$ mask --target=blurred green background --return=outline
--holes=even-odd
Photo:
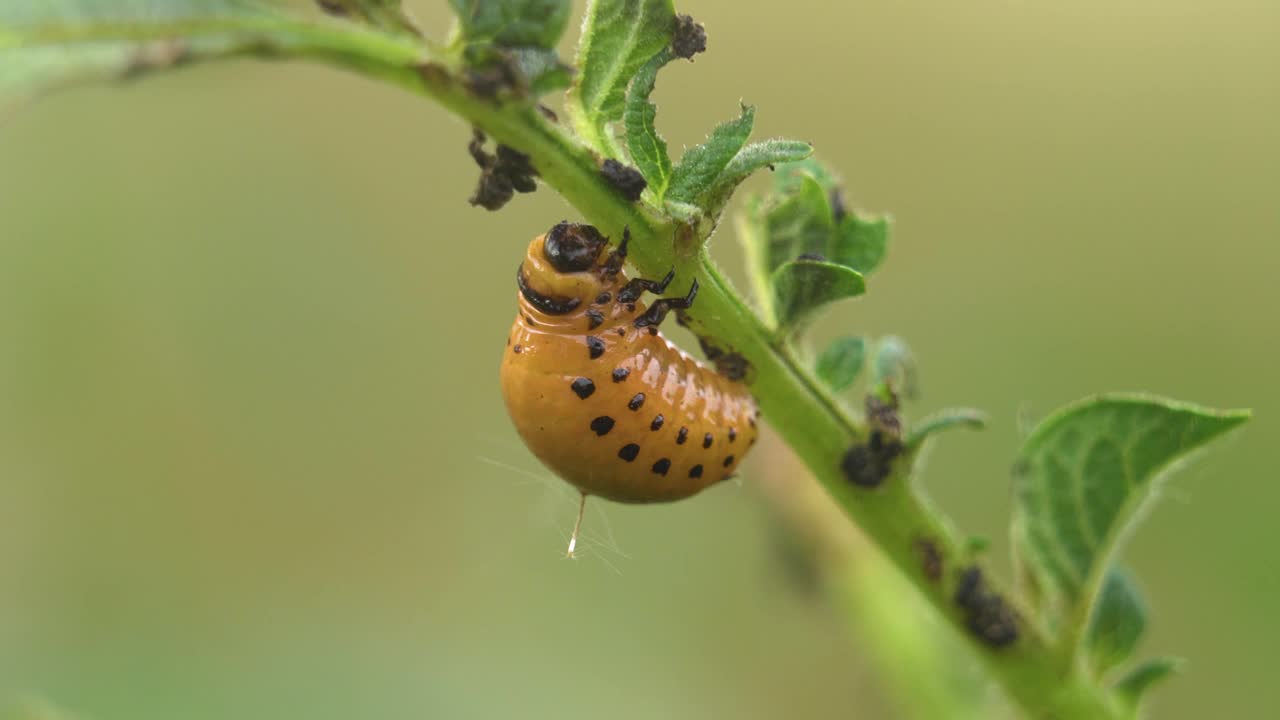
[[[654,718],[892,717],[865,654],[830,607],[790,586],[752,480],[782,448],[769,441],[746,466],[743,479],[671,507],[593,506],[585,557],[562,560],[575,500],[522,446],[505,418],[495,374],[514,303],[513,270],[528,238],[574,213],[546,187],[493,215],[465,204],[477,173],[465,151],[469,128],[420,98],[324,67],[238,62],[53,97],[0,123],[0,692],[34,692],[89,718]],[[708,26],[711,51],[662,75],[659,123],[674,148],[693,143],[744,99],[759,106],[758,134],[806,138],[847,178],[853,204],[896,216],[895,247],[867,297],[832,314],[819,331],[897,332],[909,339],[921,360],[924,392],[915,412],[964,403],[993,413],[989,431],[944,437],[927,469],[929,487],[965,530],[990,536],[999,566],[1007,571],[1008,466],[1028,422],[1073,399],[1100,390],[1148,390],[1219,407],[1253,406],[1257,419],[1178,475],[1124,555],[1146,585],[1154,615],[1145,651],[1190,657],[1188,673],[1154,694],[1157,718],[1266,717],[1280,706],[1271,664],[1280,641],[1275,482],[1280,235],[1280,4],[1261,0],[1091,0],[1073,3],[687,0],[678,4]],[[449,25],[443,1],[413,5],[437,38]],[[715,239],[717,255],[737,274],[740,258],[728,227]]]

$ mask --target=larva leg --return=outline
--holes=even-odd
[[[636,318],[634,324],[637,328],[660,325],[669,311],[673,309],[687,309],[691,307],[698,291],[698,282],[695,278],[687,295],[682,298],[662,298],[653,302],[644,314]]]
[[[629,227],[625,227],[622,240],[617,249],[610,252],[603,267],[605,275],[611,277],[616,276],[621,270],[627,256],[627,252],[628,244],[631,238]]]
[[[630,280],[618,294],[618,301],[622,303],[629,303],[637,301],[643,293],[647,291],[659,294],[663,292],[674,278],[674,268],[661,280],[657,281],[640,278]]]

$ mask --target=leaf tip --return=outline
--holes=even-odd
[[[942,431],[954,428],[966,428],[974,430],[981,430],[985,429],[989,420],[988,414],[980,410],[969,408],[957,408],[940,411],[923,419],[910,433],[905,442],[906,446],[912,448],[921,446],[930,437]]]
[[[1188,662],[1183,658],[1163,656],[1151,658],[1140,663],[1132,669],[1113,686],[1114,691],[1122,704],[1131,710],[1136,711],[1147,694],[1152,688],[1171,677],[1183,673]]]

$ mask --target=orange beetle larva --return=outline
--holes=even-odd
[[[627,241],[606,254],[607,240],[593,226],[561,223],[532,241],[517,274],[519,308],[501,367],[501,384],[508,411],[523,441],[544,464],[583,493],[625,503],[647,503],[680,500],[731,476],[756,438],[757,407],[747,388],[716,373],[666,340],[657,328],[669,310],[688,307],[697,293],[696,280],[685,297],[658,299],[647,306],[638,299],[644,291],[663,292],[672,279],[672,273],[662,280],[627,279],[622,271]]]

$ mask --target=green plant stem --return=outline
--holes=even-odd
[[[841,459],[850,446],[866,437],[866,425],[849,417],[743,302],[701,248],[703,238],[681,236],[689,232],[640,205],[626,201],[599,176],[599,157],[527,103],[501,103],[473,95],[462,81],[456,59],[445,54],[431,59],[421,42],[338,24],[282,20],[257,29],[210,26],[206,35],[217,38],[231,31],[263,33],[240,38],[219,55],[316,58],[368,75],[430,97],[497,140],[528,155],[543,180],[583,214],[584,218],[616,237],[625,226],[633,235],[631,259],[642,273],[658,277],[674,265],[682,278],[694,273],[703,287],[690,314],[700,330],[741,354],[753,367],[751,387],[768,421],[820,481],[837,504],[922,594],[969,642],[990,673],[1033,718],[1106,720],[1127,717],[1072,662],[1047,642],[1037,627],[1023,621],[1018,641],[1000,650],[986,646],[967,631],[963,615],[952,601],[960,568],[973,565],[941,514],[932,509],[913,483],[914,452],[897,460],[895,472],[876,490],[854,487],[841,475]],[[944,574],[931,580],[924,571],[917,548],[922,539],[932,543],[942,559]],[[988,587],[1009,600],[1013,597],[987,572]],[[187,37],[201,35],[201,28],[183,28]]]
[[[895,706],[895,717],[916,719],[993,720],[1010,717],[1009,704],[997,700],[982,681],[982,671],[973,666],[953,632],[933,633],[926,629],[944,627],[924,616],[934,611],[911,595],[912,591],[896,569],[869,545],[823,488],[793,458],[774,455],[763,459],[764,471],[756,473],[754,485],[774,521],[787,531],[781,541],[796,554],[789,562],[800,564],[802,578],[819,580],[801,585],[805,590],[827,594],[827,606],[841,614],[844,622],[855,632],[860,650],[874,660],[880,693]]]

